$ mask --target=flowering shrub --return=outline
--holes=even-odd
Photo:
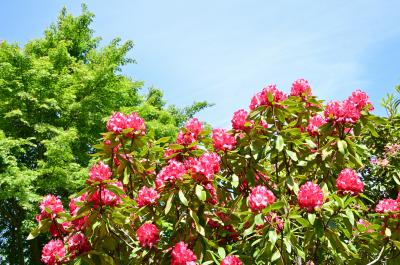
[[[334,101],[325,106],[313,95],[308,81],[301,79],[294,82],[289,97],[274,85],[266,87],[252,98],[249,112],[240,109],[233,114],[231,130],[211,129],[196,119],[190,119],[172,142],[169,138],[154,139],[152,131],[146,131],[144,121],[135,113],[128,115],[114,113],[107,124],[102,143],[96,146],[99,160],[90,170],[86,188],[70,198],[69,211],[65,211],[59,197],[47,195],[40,206],[40,213],[37,218],[39,225],[31,234],[31,239],[42,232],[50,232],[53,238],[42,250],[42,261],[47,264],[61,264],[73,261],[77,264],[169,264],[177,265],[202,264],[344,264],[365,264],[370,261],[399,262],[400,236],[398,217],[400,198],[384,198],[379,202],[370,200],[364,193],[363,177],[357,173],[364,167],[362,161],[369,157],[368,150],[357,142],[360,134],[374,129],[371,103],[364,92],[356,91],[344,102]]]

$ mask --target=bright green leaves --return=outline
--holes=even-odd
[[[166,203],[165,209],[164,211],[166,215],[168,214],[172,206],[172,202],[174,195],[174,193],[171,193]]]
[[[182,190],[179,190],[178,195],[180,200],[183,205],[188,206],[188,201],[184,194]]]
[[[195,193],[198,199],[202,201],[205,201],[206,199],[206,192],[203,187],[204,186],[198,185],[196,185],[195,189]]]
[[[279,153],[280,152],[283,150],[284,146],[284,141],[282,136],[280,135],[278,135],[276,139],[275,146],[275,147]]]
[[[346,154],[347,150],[347,142],[343,140],[337,140],[337,145],[339,152],[343,154],[343,155]]]

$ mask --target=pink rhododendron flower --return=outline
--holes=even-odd
[[[315,115],[309,119],[309,123],[307,127],[307,130],[310,136],[314,136],[319,135],[319,129],[322,125],[326,124],[326,120],[320,115]]]
[[[109,167],[102,162],[95,164],[90,168],[89,173],[89,179],[87,179],[87,183],[90,184],[94,182],[102,182],[106,180],[109,180],[112,174],[112,173]]]
[[[178,144],[187,146],[191,144],[196,141],[199,135],[202,131],[203,127],[200,121],[196,118],[192,118],[187,122],[185,126],[185,130],[179,132],[176,142]]]
[[[106,126],[108,131],[112,132],[117,135],[121,133],[123,130],[128,129],[132,129],[132,131],[126,134],[128,135],[125,135],[129,137],[133,137],[136,135],[144,135],[146,130],[146,127],[144,123],[144,119],[139,116],[136,112],[132,112],[131,114],[127,115],[125,115],[119,112],[115,112],[112,116],[108,121]]]
[[[376,212],[379,213],[383,213],[399,211],[400,210],[399,203],[396,201],[398,200],[390,199],[382,199],[384,200],[380,200],[375,209]]]
[[[361,115],[361,113],[356,104],[349,100],[346,100],[342,102],[336,101],[332,101],[328,103],[325,109],[324,114],[327,120],[333,120],[334,122],[343,123],[356,123],[359,119]]]
[[[60,240],[51,240],[43,247],[42,252],[42,256],[41,258],[42,262],[48,265],[55,265],[62,264],[66,255],[66,251],[64,245],[64,243]]]
[[[156,245],[159,240],[159,231],[157,227],[153,224],[149,223],[144,223],[146,224],[141,225],[139,229],[136,232],[136,236],[139,241],[140,245],[143,247],[147,247],[151,248],[155,245]]]
[[[273,98],[273,100],[272,101],[276,103],[284,100],[288,97],[284,93],[276,88],[276,85],[270,85],[266,87],[262,90],[263,91],[257,93],[252,99],[249,107],[251,111],[252,110],[256,109],[257,107],[264,106],[271,106],[271,103],[268,98],[268,94],[272,94]]]
[[[216,151],[220,151],[231,150],[235,148],[236,142],[235,137],[232,135],[228,133],[223,129],[214,129],[212,133],[213,144],[214,148]]]
[[[243,264],[241,260],[237,257],[233,255],[229,255],[227,256],[221,261],[220,265],[241,265]]]
[[[364,186],[363,182],[361,180],[355,171],[349,168],[346,168],[341,171],[336,181],[336,186],[339,191],[347,192],[353,195],[357,195],[359,193],[363,192]]]
[[[80,203],[85,201],[87,196],[87,193],[85,193],[75,198],[73,198],[70,200],[69,207],[70,212],[72,216],[75,216],[78,212],[81,207],[80,207],[75,203]]]
[[[240,110],[235,111],[233,117],[231,121],[232,125],[232,128],[236,130],[244,130],[248,128],[252,128],[254,124],[254,121],[252,120],[247,120],[248,114],[248,112],[247,111],[243,109],[238,109]],[[248,123],[247,127],[246,124],[246,123]]]
[[[353,91],[351,95],[348,99],[348,101],[352,102],[360,112],[362,110],[366,107],[367,107],[367,110],[372,111],[374,108],[370,100],[369,99],[368,95],[364,92],[360,90],[355,90],[357,91]]]
[[[39,206],[41,212],[39,217],[36,218],[40,220],[43,218],[55,218],[57,214],[64,211],[62,203],[60,199],[53,195],[48,195],[43,198],[43,199]]]
[[[311,90],[311,88],[308,81],[303,79],[298,79],[292,84],[291,91],[291,96],[299,96],[305,98],[306,98],[312,95]]]
[[[155,204],[157,200],[159,197],[159,195],[155,188],[148,188],[145,186],[143,186],[139,192],[136,200],[138,208],[139,207],[141,207],[149,205]]]
[[[91,250],[91,248],[90,244],[83,233],[79,232],[71,236],[68,240],[68,248],[69,252],[74,254],[74,256],[87,252]]]
[[[165,182],[169,182],[173,183],[177,180],[182,180],[182,174],[183,176],[186,172],[185,166],[180,162],[175,160],[169,160],[168,165],[163,168],[157,175],[156,180],[156,187],[158,188],[162,187],[165,183]]]
[[[172,252],[172,258],[171,265],[196,265],[196,260],[197,258],[195,254],[194,254],[192,250],[188,249],[187,244],[181,241],[174,246]]]
[[[207,182],[212,181],[214,177],[215,173],[217,173],[220,169],[220,157],[215,153],[204,153],[201,157],[197,158],[190,158],[185,161],[185,164],[186,168],[192,172],[192,177],[200,182],[206,181]]]
[[[122,201],[120,197],[109,190],[105,187],[100,186],[98,190],[93,193],[88,200],[89,202],[93,202],[95,207],[97,207],[101,205],[114,206],[118,205],[118,204],[122,203]],[[124,191],[123,190],[123,186],[121,182],[117,181],[118,182],[112,182],[108,184],[114,186]],[[102,191],[100,193],[99,189]]]
[[[209,193],[211,197],[207,201],[212,204],[214,205],[218,202],[217,193],[215,187],[210,183],[206,183],[208,184],[204,185],[205,191],[206,189]]]
[[[324,198],[323,193],[319,186],[310,181],[308,181],[300,187],[298,194],[298,203],[300,207],[305,209],[309,211],[311,211],[315,208],[321,206],[323,203]]]
[[[249,205],[250,209],[254,212],[264,209],[268,204],[271,204],[275,202],[275,197],[272,191],[268,190],[265,186],[260,185],[251,189],[251,192],[249,196]]]
[[[73,225],[72,224],[71,222],[66,221],[60,224],[59,224],[56,222],[52,222],[50,226],[49,231],[53,238],[54,237],[60,237],[67,233],[67,231],[71,229]]]
[[[193,118],[188,121],[187,122],[185,126],[187,131],[191,133],[197,138],[200,133],[202,132],[203,128],[202,124],[197,118]]]

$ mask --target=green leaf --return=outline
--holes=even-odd
[[[338,149],[340,153],[345,154],[347,149],[347,142],[343,140],[338,140],[337,143]]]
[[[354,226],[354,215],[352,211],[350,211],[352,210],[348,208],[347,210],[346,208],[346,215],[348,218],[350,223]]]
[[[317,145],[312,141],[308,139],[306,139],[306,142],[310,148],[315,149],[317,148]]]
[[[239,179],[237,175],[235,174],[233,174],[232,177],[231,185],[235,188],[237,188],[239,184]]]
[[[270,243],[271,241],[272,246],[272,248],[275,244],[278,238],[278,236],[275,230],[271,230],[268,232],[268,236]]]
[[[298,159],[296,153],[292,151],[288,150],[286,150],[286,152],[293,161],[297,161]]]
[[[279,251],[277,249],[274,254],[273,254],[271,258],[271,262],[273,262],[280,258],[281,256]]]
[[[165,214],[167,215],[171,208],[172,204],[172,200],[174,196],[174,193],[172,193],[169,197],[166,204],[165,210]]]
[[[391,230],[387,227],[385,230],[385,235],[388,237],[390,237],[392,233],[391,234]]]
[[[280,135],[278,135],[276,140],[276,144],[275,147],[279,152],[283,150],[284,145],[284,141],[282,136]]]
[[[157,144],[164,143],[168,142],[170,138],[171,137],[166,136],[168,137],[163,137],[157,140],[156,142]]]
[[[188,206],[188,202],[183,192],[181,191],[183,190],[179,190],[178,194],[179,198],[183,205]]]
[[[198,200],[205,201],[206,199],[206,192],[204,190],[203,186],[197,184],[195,190],[196,196],[200,199]]]
[[[203,226],[200,225],[198,216],[197,215],[192,209],[189,209],[189,213],[195,223],[196,230],[200,235],[205,236],[205,231],[203,227]]]
[[[313,225],[316,217],[316,215],[312,213],[308,213],[308,219],[311,225]]]
[[[224,259],[226,255],[225,250],[224,248],[220,247],[218,247],[218,253],[221,259]]]
[[[263,217],[262,213],[260,213],[256,215],[254,220],[256,225],[263,225],[264,223]]]

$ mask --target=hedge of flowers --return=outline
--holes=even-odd
[[[46,264],[168,264],[176,265],[209,264],[233,265],[252,264],[364,264],[381,260],[387,263],[399,261],[400,238],[400,198],[384,198],[376,203],[364,195],[364,183],[357,171],[363,168],[362,159],[368,157],[368,149],[357,141],[362,131],[374,131],[372,110],[373,106],[364,91],[356,90],[346,100],[328,102],[326,106],[313,95],[308,81],[301,79],[294,81],[289,95],[270,84],[252,98],[248,110],[241,109],[234,112],[232,119],[232,129],[211,128],[194,117],[187,122],[175,139],[164,138],[154,139],[152,130],[146,130],[145,121],[134,112],[128,115],[117,112],[108,120],[102,142],[96,146],[99,161],[92,166],[88,174],[87,187],[70,198],[68,210],[64,208],[63,199],[53,194],[45,196],[39,207],[41,212],[37,215],[38,227],[31,233],[30,239],[48,231],[52,239],[42,248],[42,261]]]

